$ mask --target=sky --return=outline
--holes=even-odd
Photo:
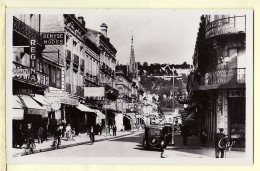
[[[192,65],[192,56],[194,52],[195,44],[200,21],[200,16],[202,15],[199,11],[193,10],[156,9],[126,9],[122,10],[116,9],[87,9],[77,15],[82,15],[84,18],[86,23],[86,27],[95,30],[100,31],[100,25],[105,22],[108,27],[108,31],[107,34],[110,41],[117,50],[117,54],[116,57],[120,64],[125,64],[129,63],[130,59],[131,41],[132,31],[133,29],[135,58],[137,62],[148,62],[148,64],[157,63],[181,64],[185,62]]]

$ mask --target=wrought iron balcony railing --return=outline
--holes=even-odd
[[[246,31],[246,16],[233,16],[235,17],[230,17],[217,20],[211,22],[206,25],[206,38],[209,38],[220,35],[234,33],[245,33]]]
[[[229,84],[236,84],[245,83],[246,68],[235,68],[233,69],[228,69],[218,70],[206,73],[204,79],[204,85],[212,85]]]
[[[14,17],[13,18],[13,30],[18,33],[27,38],[28,39],[36,39],[39,45],[40,44],[41,46],[45,45],[43,43],[43,41],[38,31],[37,31],[20,20],[18,18]]]

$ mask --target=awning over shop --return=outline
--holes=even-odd
[[[18,97],[17,96],[13,96],[13,100],[11,101],[13,101],[12,106],[13,106],[11,111],[12,113],[11,112],[12,116],[12,119],[19,120],[23,120],[24,118],[24,108],[23,110],[22,105]]]
[[[32,98],[43,105],[48,106],[52,105],[50,104],[52,103],[43,96],[38,94],[35,94]]]
[[[98,110],[94,110],[97,115],[100,119],[105,119],[105,115],[101,112]]]
[[[84,105],[79,103],[79,106],[78,104],[77,109],[79,109],[81,111],[85,112],[89,112],[96,113],[95,110],[92,109]]]
[[[36,95],[32,96],[32,98],[42,105],[47,111],[48,112],[52,111],[51,110],[51,102],[43,96],[38,94],[34,94]],[[44,117],[48,117],[48,115],[44,115],[46,116],[42,116]]]
[[[46,112],[46,108],[43,107],[38,104],[31,96],[25,95],[20,96],[14,95],[14,99],[17,103],[16,102],[16,106],[17,104],[18,103],[26,112],[28,114],[42,115],[46,115],[47,111]]]
[[[126,116],[128,116],[132,119],[135,119],[135,113],[126,113]]]

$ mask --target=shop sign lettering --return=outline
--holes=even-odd
[[[65,92],[45,92],[45,98],[46,98],[51,102],[57,102],[65,104],[74,105],[78,105],[78,100],[76,99],[72,99],[74,98],[69,97],[69,94]]]
[[[36,51],[37,53],[36,46],[37,42],[36,39],[30,39],[30,43],[29,47],[30,51],[30,70],[31,68],[30,79],[31,81],[35,82],[37,81],[36,70]]]
[[[245,97],[245,91],[243,90],[229,90],[229,97]]]
[[[14,68],[13,71],[13,76],[16,77],[20,78],[29,79],[30,75],[30,69],[26,69]]]
[[[42,36],[44,45],[64,45],[64,33],[42,33]]]

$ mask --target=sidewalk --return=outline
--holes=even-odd
[[[175,135],[175,146],[170,146],[168,149],[171,151],[184,152],[185,154],[196,155],[206,157],[215,158],[215,151],[214,144],[210,142],[207,142],[205,147],[202,147],[200,140],[198,136],[190,136],[188,137],[188,141],[186,146],[183,145],[183,140],[181,135]],[[243,151],[232,151],[232,148],[231,151],[226,151],[226,157],[229,158],[241,158],[245,157],[245,152]]]
[[[66,141],[64,137],[61,138],[61,142],[60,149],[64,148],[71,147],[88,143],[90,143],[90,139],[88,134],[84,133],[86,134],[80,134],[75,136],[73,140]],[[53,140],[54,138],[52,137],[45,141],[44,142],[39,144],[38,142],[39,141],[35,139],[36,149],[34,149],[34,153],[49,151],[53,150],[52,147]],[[95,135],[95,142],[111,139],[120,137],[133,134],[135,132],[131,131],[117,131],[116,136],[106,135],[108,136],[102,135]],[[25,151],[25,145],[23,145],[21,149],[19,148],[13,148],[12,147],[13,157],[23,156]]]

